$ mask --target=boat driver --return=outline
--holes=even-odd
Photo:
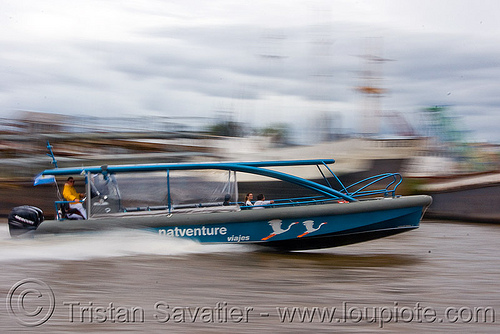
[[[69,177],[66,182],[64,186],[63,192],[63,196],[65,200],[70,202],[69,205],[70,209],[74,209],[78,212],[74,214],[73,213],[71,218],[83,219],[87,219],[87,214],[85,209],[82,204],[81,199],[85,197],[86,194],[78,193],[74,187],[75,181],[73,177]]]

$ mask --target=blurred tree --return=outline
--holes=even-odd
[[[232,121],[222,121],[212,125],[208,128],[208,132],[213,135],[229,137],[242,137],[244,134],[244,128],[240,123]]]
[[[260,129],[259,134],[260,135],[272,138],[272,142],[276,144],[286,144],[288,140],[289,132],[289,130],[288,125],[281,123],[277,124],[274,124],[264,128]]]

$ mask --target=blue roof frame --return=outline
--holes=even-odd
[[[137,172],[144,172],[168,170],[195,170],[210,169],[229,170],[265,176],[296,184],[318,192],[329,197],[337,198],[339,197],[349,201],[357,201],[354,197],[347,195],[329,187],[295,176],[277,171],[267,169],[261,167],[276,167],[332,164],[336,161],[333,159],[316,159],[312,160],[299,160],[277,161],[243,162],[224,162],[202,163],[181,163],[159,164],[124,165],[93,167],[65,168],[59,168],[42,171],[42,175],[79,175],[87,172],[92,173],[107,173],[112,174],[116,173]]]
[[[177,163],[155,164],[118,165],[85,167],[59,168],[45,170],[40,174],[45,175],[77,175],[85,172],[98,173],[108,172],[109,173],[134,172],[149,171],[174,170],[210,169],[227,169],[227,166],[235,166],[239,165],[253,167],[273,167],[296,166],[328,164],[332,164],[336,161],[333,159],[315,159],[311,160],[297,160],[275,161],[241,162],[220,162],[198,163]]]

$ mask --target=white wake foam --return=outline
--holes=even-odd
[[[168,238],[150,232],[137,230],[116,230],[96,233],[68,234],[41,236],[34,238],[10,238],[7,224],[0,224],[0,262],[26,260],[85,260],[93,258],[101,258],[144,255],[174,256],[198,253],[244,252],[253,250],[251,246],[222,244],[204,245],[188,239]]]

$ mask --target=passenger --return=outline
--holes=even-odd
[[[69,177],[66,182],[64,186],[63,192],[63,196],[65,200],[70,202],[69,205],[70,209],[75,209],[77,212],[77,214],[73,214],[71,218],[82,219],[87,219],[87,213],[80,200],[85,197],[85,194],[79,193],[76,190],[74,186],[75,181],[73,177]]]
[[[262,205],[266,205],[273,204],[274,202],[273,200],[269,201],[267,201],[266,202],[265,197],[263,194],[259,194],[257,197],[257,201],[254,204],[254,209],[263,209]]]
[[[250,201],[253,200],[253,194],[251,193],[247,193],[245,197],[244,205],[247,206],[253,206],[252,202]]]
[[[231,195],[230,194],[226,194],[224,199],[223,206],[229,206],[230,204]]]

